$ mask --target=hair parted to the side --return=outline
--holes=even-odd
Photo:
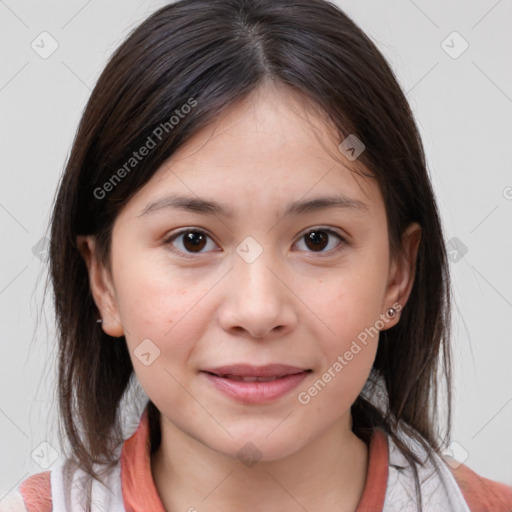
[[[417,222],[422,228],[414,285],[398,324],[382,333],[369,382],[384,383],[388,404],[382,411],[360,395],[352,407],[354,433],[367,441],[376,425],[384,429],[412,461],[413,455],[395,434],[399,422],[428,449],[439,453],[451,430],[450,285],[441,224],[426,166],[423,148],[409,105],[391,69],[374,44],[336,5],[324,0],[183,0],[161,8],[135,29],[114,54],[97,82],[84,112],[57,195],[51,220],[50,271],[59,336],[59,400],[61,420],[74,457],[94,478],[93,462],[115,464],[114,448],[122,442],[118,410],[133,371],[125,339],[108,337],[96,322],[99,313],[91,296],[87,268],[76,246],[76,235],[96,234],[101,260],[110,268],[111,229],[119,211],[190,136],[222,115],[224,109],[247,96],[268,79],[292,87],[316,106],[336,129],[340,140],[353,133],[367,146],[358,160],[378,181],[386,207],[392,256],[400,254],[401,234],[410,222]],[[105,193],[98,191],[131,157],[177,109],[194,101],[195,106],[165,133],[151,151]],[[437,414],[443,376],[446,382],[447,414],[442,437]],[[158,443],[158,410],[149,402],[153,451]]]

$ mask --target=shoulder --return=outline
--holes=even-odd
[[[446,461],[471,511],[472,512],[512,512],[512,487],[503,483],[491,480],[476,473],[466,465],[458,463],[452,459],[447,458]]]
[[[18,487],[17,491],[13,492],[7,497],[0,502],[0,512],[52,512],[51,488],[50,471],[45,472],[34,474],[23,481]]]

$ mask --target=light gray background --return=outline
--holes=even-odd
[[[510,64],[512,0],[448,1],[403,0],[383,1],[339,1],[339,5],[368,33],[391,63],[407,95],[419,123],[450,249],[455,298],[454,311],[455,392],[454,455],[482,475],[512,485],[512,382],[511,361],[512,275],[510,268],[512,249],[512,141],[512,68]],[[35,460],[51,461],[54,454],[45,441],[60,453],[56,437],[53,389],[55,362],[54,330],[51,301],[47,301],[46,315],[39,315],[46,267],[39,243],[45,235],[54,195],[82,110],[97,79],[109,56],[133,27],[166,2],[154,1],[51,1],[0,0],[1,67],[0,72],[0,160],[1,164],[0,225],[2,240],[2,261],[0,268],[1,359],[0,380],[0,499],[28,475],[44,470]],[[56,51],[45,60],[30,47],[45,30],[59,43]],[[470,47],[455,59],[465,43],[451,32],[457,31]]]

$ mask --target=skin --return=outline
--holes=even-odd
[[[368,461],[368,446],[352,432],[350,408],[366,382],[377,351],[378,337],[370,338],[368,343],[306,406],[297,400],[299,392],[308,390],[366,328],[372,326],[395,303],[405,306],[412,287],[421,229],[412,223],[403,234],[404,259],[390,257],[385,206],[376,180],[352,172],[359,164],[345,159],[329,126],[299,94],[281,85],[267,83],[246,99],[223,112],[218,121],[194,135],[121,210],[114,225],[111,250],[112,274],[96,257],[94,236],[78,237],[78,244],[88,267],[92,292],[103,320],[102,329],[111,336],[125,336],[138,380],[161,413],[162,444],[150,462],[156,487],[166,510],[283,511],[314,510],[355,511],[364,488]],[[238,362],[254,364],[282,363],[313,370],[299,386],[281,398],[266,404],[242,404],[219,392],[198,370]],[[169,208],[139,215],[148,205],[173,193],[216,201],[233,209],[233,218]],[[367,209],[329,208],[298,215],[282,215],[289,202],[336,194],[362,201]],[[211,236],[201,253],[187,252],[183,237],[167,240],[181,228],[201,229]],[[304,236],[311,228],[329,228],[347,239],[345,243],[330,234],[328,246],[319,252],[307,246]],[[150,366],[143,365],[133,352],[148,337],[160,349],[160,355]],[[263,251],[253,263],[247,263],[235,250],[248,235],[255,239]],[[241,463],[236,452],[250,442],[258,448],[262,458],[250,468]],[[400,321],[400,312],[384,326],[384,330]]]

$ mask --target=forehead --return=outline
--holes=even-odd
[[[223,205],[232,216],[252,203],[264,208],[283,213],[279,206],[295,201],[321,196],[338,197],[369,206],[367,211],[384,206],[376,180],[359,175],[362,167],[358,162],[349,162],[339,150],[336,131],[324,119],[317,107],[296,91],[284,85],[266,84],[241,101],[228,107],[216,121],[196,133],[164,163],[147,184],[132,199],[132,208],[138,208],[138,214],[147,209],[150,203],[165,199],[168,194],[193,196]]]

